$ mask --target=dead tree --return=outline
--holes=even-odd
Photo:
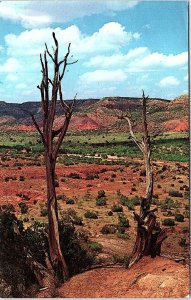
[[[52,54],[45,43],[45,50],[43,55],[40,54],[40,59],[42,70],[42,77],[41,84],[36,87],[40,90],[41,97],[42,115],[43,113],[42,126],[39,125],[33,114],[30,113],[34,124],[41,138],[44,148],[44,152],[46,167],[47,195],[48,219],[48,235],[50,259],[55,275],[60,281],[64,281],[68,279],[68,269],[64,258],[61,251],[58,227],[58,212],[55,185],[55,173],[56,161],[58,154],[60,148],[67,131],[73,111],[76,95],[70,104],[65,102],[63,98],[62,87],[62,82],[67,66],[75,63],[78,61],[68,62],[68,60],[70,53],[70,43],[66,53],[62,60],[59,60],[58,54],[59,50],[59,45],[54,32],[53,34],[54,45]],[[55,130],[54,125],[58,100],[63,112],[63,124]],[[49,63],[47,57],[53,64],[54,70],[52,80],[49,75]]]
[[[143,154],[146,172],[146,190],[145,197],[140,199],[140,210],[139,214],[134,212],[134,218],[137,223],[137,234],[135,243],[132,255],[130,261],[129,268],[143,256],[149,256],[154,257],[160,255],[161,249],[161,245],[163,241],[167,236],[167,230],[160,228],[160,224],[156,219],[155,210],[157,209],[151,210],[151,206],[153,193],[153,170],[151,160],[151,146],[150,137],[148,132],[147,113],[147,105],[148,95],[146,98],[143,90],[142,99],[142,121],[143,133],[142,140],[138,139],[135,135],[133,131],[133,126],[131,116],[127,115],[123,115],[119,118],[124,119],[128,122],[130,134],[132,139],[141,151]]]

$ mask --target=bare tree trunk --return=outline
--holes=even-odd
[[[41,84],[37,86],[41,94],[41,101],[43,117],[43,124],[41,129],[33,114],[29,112],[32,118],[34,124],[41,137],[44,147],[46,167],[47,195],[48,217],[48,224],[49,228],[48,233],[49,249],[51,264],[56,276],[60,281],[64,281],[68,279],[68,269],[61,251],[58,226],[58,212],[56,195],[55,184],[55,169],[57,156],[62,143],[67,131],[71,118],[76,97],[76,95],[70,104],[66,103],[63,98],[62,87],[62,80],[65,74],[67,67],[77,62],[78,61],[67,62],[70,54],[70,42],[67,51],[63,59],[59,61],[59,54],[58,56],[59,45],[54,32],[53,33],[54,45],[52,54],[45,43],[44,55],[40,54],[40,59],[42,70],[42,77]],[[57,129],[54,128],[54,124],[58,99],[63,113],[63,124]],[[53,77],[49,78],[49,63],[46,56],[48,55],[53,64]],[[57,139],[55,142],[54,139],[57,135]]]
[[[68,269],[65,261],[61,251],[60,243],[59,239],[58,222],[58,216],[57,201],[55,187],[55,161],[48,155],[47,154],[46,163],[47,189],[47,193],[48,215],[48,237],[50,256],[53,269],[55,272],[56,277],[60,279],[62,281],[66,281],[68,278]]]
[[[163,241],[167,236],[167,230],[164,229],[162,230],[159,223],[156,219],[155,210],[150,210],[153,194],[153,171],[151,161],[151,152],[150,137],[148,133],[147,122],[146,114],[147,116],[146,103],[148,97],[145,97],[143,90],[142,102],[143,104],[142,110],[143,134],[142,141],[138,140],[133,132],[131,121],[128,116],[124,116],[120,117],[127,120],[129,125],[130,133],[133,140],[142,152],[143,154],[146,172],[146,189],[145,198],[142,198],[140,202],[140,211],[139,215],[134,212],[134,217],[137,222],[137,234],[135,243],[134,247],[130,261],[129,266],[130,267],[142,257],[142,256],[151,255],[151,257],[155,257],[156,255],[160,255],[161,249],[161,245]]]

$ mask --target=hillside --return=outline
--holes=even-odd
[[[69,130],[73,132],[91,130],[106,130],[112,132],[123,132],[128,130],[128,126],[125,121],[118,120],[118,116],[130,110],[132,115],[133,119],[138,119],[141,115],[141,103],[140,98],[118,97],[106,97],[101,99],[92,99],[78,100],[76,104],[73,117],[70,125]],[[149,113],[148,118],[151,130],[155,131],[155,124],[164,131],[183,131],[188,130],[188,95],[183,95],[171,101],[163,99],[150,99],[148,102],[148,109]],[[33,131],[34,129],[31,119],[24,110],[30,110],[35,116],[38,121],[41,122],[41,106],[40,102],[28,102],[20,104],[1,102],[0,103],[0,129],[3,131]],[[58,105],[57,110],[57,118],[55,124],[57,126],[62,123],[61,112]],[[137,123],[135,130],[139,131],[141,127]]]
[[[57,297],[74,298],[180,298],[187,297],[189,293],[189,266],[176,263],[176,262],[163,257],[159,257],[152,259],[149,257],[145,257],[129,269],[118,266],[107,268],[94,269],[75,276],[59,288],[57,292]],[[42,297],[50,297],[51,291],[47,290],[35,296]]]

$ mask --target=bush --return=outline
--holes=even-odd
[[[77,215],[77,212],[73,209],[72,208],[68,209],[69,210],[63,212],[62,214],[62,218],[63,220],[67,220],[67,223],[69,219],[69,223],[72,222],[72,224],[82,226],[83,224],[83,219]]]
[[[175,226],[175,223],[173,219],[168,218],[163,220],[163,225],[166,226]]]
[[[99,191],[98,192],[97,200],[98,199],[106,197],[105,191],[104,190],[101,190]]]
[[[125,216],[124,214],[119,214],[118,217],[118,225],[119,227],[123,227],[127,228],[131,225],[129,225],[129,221]]]
[[[184,220],[184,215],[180,214],[176,214],[175,217],[175,221],[179,222],[183,222]]]
[[[96,173],[95,175],[93,174],[89,174],[86,176],[86,180],[90,180],[99,179],[99,177]]]
[[[112,212],[123,212],[123,207],[116,204],[114,204],[111,209]]]
[[[75,203],[74,199],[70,198],[67,198],[66,200],[66,204],[75,204]]]
[[[46,217],[48,214],[47,203],[44,205],[41,204],[40,209],[40,216],[42,217]]]
[[[108,211],[107,215],[110,216],[114,215],[113,214],[113,212],[112,211]]]
[[[189,210],[185,210],[183,213],[185,218],[189,218]]]
[[[7,213],[11,213],[15,212],[15,209],[13,205],[11,204],[5,204],[7,205],[2,205],[0,208],[0,210],[2,210]]]
[[[158,199],[154,198],[152,201],[152,204],[155,205],[160,206],[161,204],[161,203]]]
[[[105,206],[107,203],[106,198],[104,197],[100,198],[97,198],[96,201],[96,206]]]
[[[179,244],[181,247],[185,247],[186,245],[186,238],[181,238],[179,242]]]
[[[94,251],[99,253],[102,252],[103,247],[102,244],[101,244],[97,242],[93,241],[89,243],[89,245],[90,249]]]
[[[71,173],[67,176],[70,178],[75,179],[81,179],[82,177],[77,173]]]
[[[25,289],[35,283],[35,279],[34,275],[26,263],[26,255],[24,251],[24,241],[22,238],[24,229],[21,221],[16,218],[14,214],[8,212],[1,207],[0,210],[0,236],[1,240],[0,255],[0,268],[1,280],[0,287],[1,285],[0,294],[1,297],[14,297],[16,298],[25,296]],[[15,225],[18,228],[15,231]]]
[[[189,227],[186,226],[182,228],[182,232],[185,233],[189,233]]]
[[[25,177],[24,176],[20,176],[19,179],[19,181],[25,181]]]
[[[69,271],[69,275],[72,276],[83,271],[87,269],[94,263],[96,254],[90,247],[88,241],[85,241],[84,238],[79,235],[72,224],[65,223],[63,219],[59,223],[60,241],[61,249],[67,263]]]
[[[159,195],[157,194],[153,194],[153,198],[156,199],[160,198],[159,197]]]
[[[128,202],[129,202],[129,198],[128,197],[121,194],[120,197],[120,203],[125,206],[127,206]]]
[[[172,198],[166,197],[164,201],[161,206],[161,209],[168,209],[175,208],[175,204]]]
[[[169,192],[169,196],[176,197],[183,197],[183,194],[181,192],[174,190],[170,190]]]
[[[98,219],[98,213],[93,211],[88,211],[90,210],[86,211],[87,212],[83,215],[87,218],[92,219]]]
[[[101,232],[103,234],[112,234],[116,233],[117,229],[118,226],[113,224],[106,224],[102,227]]]
[[[26,214],[28,211],[28,206],[23,202],[21,202],[17,205],[19,205],[21,212],[21,214]]]

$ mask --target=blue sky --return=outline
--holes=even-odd
[[[78,63],[69,67],[63,82],[64,95],[66,99],[72,98],[78,92],[78,98],[100,98],[106,96],[140,96],[142,88],[150,96],[171,99],[188,92],[188,1],[182,1],[98,1],[89,0],[85,1],[0,1],[0,100],[11,102],[40,101],[39,91],[36,87],[41,79],[39,55],[44,49],[45,42],[51,47],[53,43],[51,33],[55,32],[60,45],[60,58],[64,55],[69,42],[71,42],[71,49],[72,59],[78,59]]]

